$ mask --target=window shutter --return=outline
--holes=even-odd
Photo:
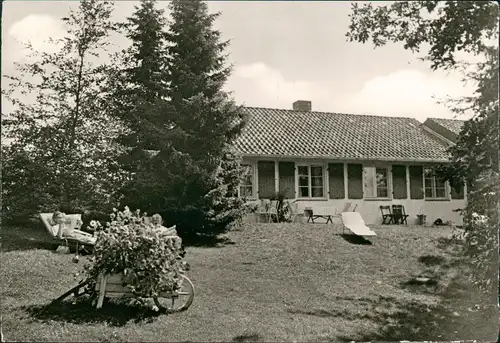
[[[344,176],[344,165],[340,163],[332,163],[328,165],[329,187],[329,199],[345,199]]]
[[[406,170],[406,166],[400,165],[392,165],[392,173],[393,195],[393,199],[407,199],[407,191]]]
[[[363,168],[361,164],[348,164],[348,199],[363,199]]]
[[[410,177],[410,198],[413,199],[424,199],[423,182],[423,168],[420,166],[411,166],[409,167]]]
[[[295,199],[295,162],[279,162],[279,191],[285,194],[286,199]]]
[[[459,200],[464,199],[465,196],[464,191],[464,184],[462,183],[457,187],[453,185],[452,186],[450,182],[451,194],[451,199],[457,199]],[[457,189],[458,187],[458,191]]]
[[[259,198],[269,198],[273,196],[275,192],[275,172],[274,161],[258,161],[258,187],[259,195],[258,193]]]

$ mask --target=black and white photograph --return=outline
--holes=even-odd
[[[232,342],[500,342],[499,281],[500,148],[499,121],[499,3],[495,1],[236,1],[171,0],[109,1],[101,0],[45,1],[2,0],[1,4],[1,93],[0,342]]]

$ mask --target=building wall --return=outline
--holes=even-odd
[[[298,178],[296,172],[294,197],[290,197],[289,201],[294,201],[299,213],[303,214],[305,207],[312,208],[314,213],[323,214],[331,214],[340,213],[347,203],[351,203],[350,212],[354,209],[361,214],[367,224],[372,225],[379,225],[382,221],[380,207],[393,204],[404,205],[408,219],[408,224],[417,224],[417,214],[423,213],[427,216],[426,220],[429,225],[439,218],[445,222],[450,221],[458,225],[462,225],[462,219],[459,213],[452,211],[466,206],[466,199],[451,199],[451,188],[446,184],[446,196],[441,198],[410,199],[410,184],[409,167],[418,165],[414,163],[367,161],[359,161],[345,162],[321,160],[300,159],[290,160],[281,159],[275,161],[275,191],[279,190],[279,166],[278,162],[283,161],[294,162],[296,169],[298,165],[323,165],[325,169],[324,180],[324,186],[325,196],[320,198],[298,198]],[[374,190],[366,183],[369,177],[365,171],[370,169],[365,167],[388,168],[388,197],[380,198],[373,196]],[[328,163],[344,163],[344,199],[330,199],[329,191]],[[363,164],[363,199],[349,199],[348,192],[347,163]],[[406,182],[407,190],[405,199],[394,199],[393,194],[392,165],[406,165]],[[258,159],[242,159],[241,164],[248,164],[253,166],[252,176],[254,189],[253,196],[249,197],[249,202],[260,203],[258,192]],[[246,220],[253,221],[258,220],[252,215]],[[431,164],[420,164],[425,167]]]

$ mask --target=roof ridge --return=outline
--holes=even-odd
[[[328,114],[343,115],[348,116],[367,117],[384,118],[403,119],[407,119],[415,121],[421,124],[421,122],[415,118],[410,117],[398,116],[384,116],[371,114],[351,113],[336,112],[316,111],[313,110],[309,111],[299,111],[291,109],[273,108],[268,107],[250,106],[242,106],[243,108],[248,109],[255,109],[268,110],[281,111],[304,114],[305,113]]]
[[[426,118],[428,119],[432,119],[445,120],[460,121],[464,122],[468,120],[461,119],[451,118],[447,118],[431,117]]]

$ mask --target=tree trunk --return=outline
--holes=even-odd
[[[70,140],[69,145],[70,150],[73,150],[75,145],[76,131],[79,115],[81,96],[81,86],[83,74],[84,54],[86,53],[82,50],[79,55],[80,59],[77,80],[77,87],[75,95],[75,111],[71,128],[71,136]]]

